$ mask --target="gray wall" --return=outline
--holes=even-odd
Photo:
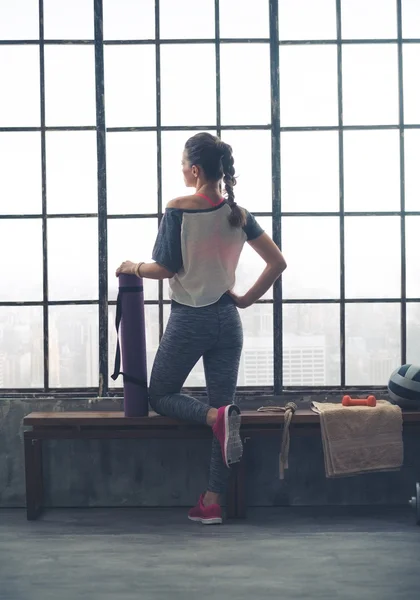
[[[206,440],[93,440],[64,440],[45,443],[44,458],[44,474],[46,489],[46,505],[51,506],[188,506],[194,504],[198,494],[205,489],[211,443]],[[396,473],[375,474],[336,480],[326,480],[320,435],[292,435],[289,466],[285,481],[280,482],[278,478],[279,439],[252,440],[247,447],[247,483],[248,503],[253,506],[294,505],[406,504],[414,492],[415,482],[420,480],[420,430],[404,433],[405,457],[404,469]],[[0,507],[23,507],[25,503],[23,440],[22,417],[33,411],[89,410],[120,410],[120,405],[109,401],[91,406],[87,400],[16,400],[0,400]]]

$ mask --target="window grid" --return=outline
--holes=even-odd
[[[420,298],[406,298],[405,216],[420,216],[420,211],[405,211],[404,156],[404,129],[420,129],[420,124],[404,124],[403,89],[403,44],[420,44],[420,39],[402,39],[402,0],[396,0],[397,39],[341,39],[341,0],[336,0],[337,26],[337,40],[279,40],[278,0],[269,0],[270,38],[220,38],[220,0],[214,0],[215,12],[215,39],[160,39],[160,1],[155,0],[156,39],[138,40],[103,40],[102,31],[103,13],[101,0],[94,0],[95,40],[44,40],[43,0],[39,0],[39,40],[0,40],[0,45],[38,45],[40,53],[40,127],[0,127],[0,132],[41,132],[42,214],[0,215],[0,219],[42,219],[43,287],[42,302],[0,302],[0,306],[43,306],[44,386],[42,390],[31,389],[1,390],[0,395],[51,392],[59,394],[98,394],[102,396],[118,394],[118,389],[108,390],[108,306],[117,304],[108,300],[107,253],[107,219],[146,218],[157,218],[160,224],[163,212],[162,199],[162,131],[211,130],[215,125],[177,126],[161,126],[161,91],[160,48],[166,44],[214,44],[216,60],[216,130],[219,136],[223,130],[270,130],[272,159],[272,212],[253,212],[257,216],[273,217],[273,240],[281,246],[281,216],[338,216],[340,221],[340,299],[283,299],[281,280],[274,285],[273,300],[260,300],[261,304],[274,304],[273,334],[274,380],[273,392],[277,394],[286,388],[283,384],[283,349],[282,304],[340,304],[340,385],[345,388],[345,306],[354,303],[401,303],[401,361],[406,361],[406,325],[407,303],[420,303]],[[283,212],[281,206],[281,144],[280,132],[337,131],[339,143],[339,212]],[[297,46],[328,45],[337,46],[338,126],[281,127],[279,56],[282,46]],[[399,216],[401,221],[401,298],[345,298],[345,239],[344,224],[347,216]],[[344,211],[344,161],[343,132],[362,130],[398,130],[400,149],[400,211],[368,212]],[[358,44],[396,44],[398,51],[398,79],[399,111],[398,124],[380,125],[347,126],[343,124],[342,46]],[[46,161],[46,131],[86,131],[97,132],[98,188],[98,213],[47,214]],[[104,97],[104,49],[105,45],[155,45],[156,54],[156,127],[106,127]],[[158,179],[157,214],[107,214],[106,189],[106,132],[152,131],[157,133],[157,170]],[[48,294],[48,280],[47,227],[49,218],[86,218],[98,218],[99,240],[98,266],[99,270],[99,300],[51,301]],[[49,353],[49,307],[61,305],[99,305],[99,388],[73,388],[55,390],[49,387],[48,357]],[[45,84],[44,51],[46,45],[95,45],[96,126],[81,126],[47,127],[45,123]],[[238,43],[270,45],[271,99],[271,123],[264,125],[221,125],[220,76],[220,45]],[[163,307],[170,302],[163,299],[163,284],[159,281],[158,300],[146,300],[145,305],[159,305],[159,335],[163,335]],[[246,390],[263,390],[267,387],[257,386]],[[327,389],[334,386],[311,386]]]

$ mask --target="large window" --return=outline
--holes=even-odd
[[[198,129],[216,132],[233,146],[238,176],[237,200],[254,214],[284,251],[289,267],[282,280],[258,303],[242,313],[245,338],[239,385],[279,392],[284,389],[385,385],[392,369],[406,361],[420,363],[420,180],[418,160],[420,153],[420,2],[414,0],[193,0],[17,0],[0,3],[0,272],[0,389],[1,394],[36,392],[112,394],[117,391],[109,377],[115,349],[114,319],[117,288],[115,269],[124,259],[148,260],[166,202],[184,192],[179,164],[185,140]],[[148,358],[150,366],[169,314],[168,284],[145,281]],[[238,268],[238,290],[244,290],[253,283],[263,266],[257,256],[247,247]],[[192,387],[204,385],[203,369],[199,364],[186,383]]]

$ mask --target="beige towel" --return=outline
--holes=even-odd
[[[312,410],[320,415],[321,431],[324,453],[326,474],[327,478],[356,475],[371,472],[399,470],[403,463],[403,450],[402,431],[403,425],[401,409],[384,400],[379,400],[376,407],[345,407],[340,404],[312,402]]]

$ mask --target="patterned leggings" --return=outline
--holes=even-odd
[[[150,385],[150,404],[157,413],[170,417],[204,424],[210,407],[218,407],[233,403],[236,389],[239,365],[243,342],[242,324],[236,307],[230,297],[225,295],[215,304],[200,308],[190,307],[173,302],[169,321],[157,353],[152,371]],[[201,357],[203,359],[209,405],[182,393],[181,389],[190,372]],[[213,438],[208,490],[217,493],[223,493],[226,487],[229,471],[223,462],[219,443]]]

